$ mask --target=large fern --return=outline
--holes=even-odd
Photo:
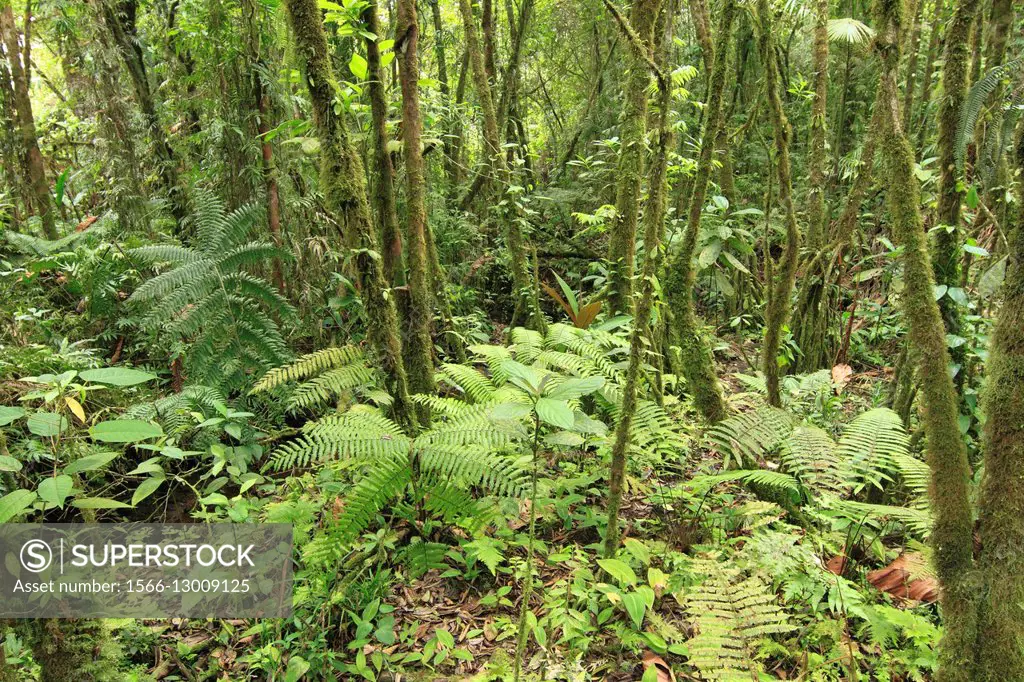
[[[308,408],[314,408],[337,401],[348,394],[357,393],[379,401],[373,390],[381,384],[377,372],[370,367],[362,350],[354,346],[326,348],[303,356],[289,364],[269,370],[251,390],[251,395],[288,386],[287,408],[292,411]]]
[[[737,414],[712,426],[706,434],[713,447],[723,456],[723,466],[729,466],[733,461],[738,468],[748,464],[756,464],[758,460],[777,449],[794,428],[793,418],[783,410],[762,404],[750,411]]]
[[[261,209],[255,204],[248,204],[228,213],[222,202],[209,192],[197,191],[192,198],[195,239],[191,245],[161,244],[130,249],[129,256],[138,264],[156,267],[162,271],[139,286],[128,300],[141,314],[138,325],[155,334],[160,344],[186,343],[191,347],[183,354],[186,371],[193,381],[233,389],[243,386],[251,372],[261,372],[290,360],[290,353],[279,329],[278,321],[294,319],[295,311],[276,288],[252,272],[269,260],[286,256],[268,242],[252,239],[254,230],[260,223]]]

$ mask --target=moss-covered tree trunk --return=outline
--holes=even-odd
[[[762,60],[764,64],[766,88],[770,117],[773,125],[778,185],[778,200],[783,209],[786,237],[779,264],[774,269],[774,281],[770,281],[765,314],[765,337],[762,352],[762,370],[765,376],[769,403],[776,407],[781,406],[779,383],[780,370],[777,359],[781,343],[783,329],[789,316],[791,295],[793,290],[797,266],[800,235],[792,195],[792,175],[789,151],[791,129],[783,109],[779,88],[779,66],[777,61],[770,10],[767,0],[758,0],[757,5],[761,31],[759,38]],[[770,245],[765,243],[765,253],[769,253]]]
[[[996,325],[987,366],[987,383],[984,396],[986,419],[983,432],[984,474],[981,486],[979,521],[982,547],[978,562],[983,581],[978,634],[978,671],[976,679],[980,682],[1019,682],[1024,679],[1024,504],[1024,199],[1024,117],[1019,118],[1015,143],[1015,162],[1022,175],[1017,179],[1017,219],[1006,229],[1009,247],[1006,277],[1003,286],[1003,302]]]
[[[723,5],[718,27],[718,34],[721,48],[709,57],[713,62],[705,109],[700,152],[688,203],[687,222],[681,245],[669,263],[665,278],[665,289],[669,307],[669,341],[680,350],[675,364],[686,382],[686,388],[698,410],[707,421],[714,423],[725,418],[727,410],[714,365],[710,344],[704,333],[695,309],[696,271],[694,260],[706,192],[712,168],[718,130],[722,123],[722,108],[732,27],[735,14],[735,3],[726,1]]]
[[[501,186],[502,221],[505,232],[506,245],[511,263],[511,275],[515,305],[511,323],[516,324],[526,322],[535,329],[543,329],[544,323],[537,298],[537,290],[531,274],[526,254],[526,247],[520,223],[520,217],[515,197],[507,193],[512,179],[502,150],[499,129],[498,115],[473,13],[471,0],[458,0],[462,17],[470,70],[472,75],[483,120],[483,133],[489,167],[495,172]]]
[[[623,110],[619,125],[619,149],[616,173],[616,212],[610,235],[608,258],[609,264],[608,299],[610,312],[627,312],[631,310],[632,290],[641,187],[646,153],[646,132],[648,93],[651,77],[646,58],[630,49],[627,63],[629,70],[623,93]],[[654,28],[661,0],[634,0],[629,15],[629,23],[636,37],[649,53],[652,44]]]
[[[366,39],[368,84],[367,88],[370,102],[373,157],[375,175],[372,182],[373,204],[380,228],[383,251],[382,257],[385,276],[393,285],[405,285],[402,236],[398,221],[395,203],[395,173],[388,147],[387,125],[388,109],[380,51],[378,43],[382,36],[379,18],[377,0],[371,0],[363,13],[368,31],[376,37]]]
[[[44,235],[49,239],[57,239],[55,213],[46,177],[44,161],[38,145],[30,95],[30,40],[22,51],[20,33],[17,29],[11,4],[5,1],[0,12],[0,27],[12,85],[11,91],[14,117],[21,139],[22,167],[27,175],[22,185],[28,190],[24,201],[26,208],[40,218]]]
[[[367,318],[368,334],[379,358],[388,389],[394,400],[394,414],[397,421],[407,428],[415,428],[415,419],[410,404],[396,310],[379,258],[377,234],[371,219],[362,161],[354,149],[344,118],[334,107],[334,78],[322,18],[316,0],[286,0],[287,14],[295,39],[312,105],[314,126],[320,141],[320,181],[327,206],[339,223],[345,240],[355,249],[355,262]]]
[[[33,658],[40,666],[40,682],[121,682],[124,674],[117,669],[119,654],[103,621],[95,619],[38,619],[19,627],[31,647]]]
[[[403,155],[405,159],[407,256],[409,272],[410,302],[408,314],[406,339],[407,343],[406,364],[411,390],[417,393],[434,393],[434,388],[431,326],[432,316],[432,303],[427,242],[426,182],[422,146],[422,121],[418,91],[419,75],[418,45],[419,29],[415,0],[399,0],[397,7],[395,49],[398,58],[402,99],[402,111]]]
[[[960,116],[968,85],[968,71],[970,64],[970,34],[980,0],[959,0],[945,36],[941,82],[942,92],[938,116],[939,135],[938,140],[939,171],[937,225],[945,227],[934,231],[933,262],[936,284],[952,288],[960,286],[961,236],[960,230],[961,206],[962,177],[957,168],[955,149]],[[958,302],[951,296],[944,296],[938,300],[947,334],[961,335],[962,317]],[[963,371],[967,344],[960,344],[951,351],[952,361]],[[961,370],[956,377],[958,385],[965,373]]]
[[[106,26],[126,67],[158,161],[160,174],[169,202],[170,210],[180,229],[187,215],[187,201],[183,189],[180,185],[176,159],[160,121],[136,25],[138,6],[137,0],[97,0]]]
[[[793,326],[793,334],[802,352],[796,363],[797,370],[813,370],[824,366],[832,360],[826,346],[827,326],[832,302],[824,276],[831,261],[820,252],[827,238],[828,215],[825,194],[827,92],[828,88],[828,36],[829,0],[814,0],[814,34],[812,55],[814,70],[814,98],[812,102],[809,138],[807,217],[808,224],[806,242],[809,250]]]
[[[627,454],[632,425],[636,410],[642,369],[649,361],[646,356],[652,345],[651,318],[656,295],[655,284],[658,267],[661,261],[659,254],[667,203],[667,173],[669,152],[672,148],[671,115],[671,82],[664,72],[665,39],[659,49],[659,67],[656,73],[658,88],[656,146],[649,172],[647,197],[644,208],[643,259],[640,289],[632,310],[634,319],[622,401],[615,428],[610,467],[607,512],[607,526],[604,548],[604,557],[613,557],[618,550],[620,533],[619,519],[627,462]],[[734,0],[725,0],[730,6]]]
[[[931,537],[935,564],[941,587],[941,605],[945,628],[940,648],[939,682],[966,682],[971,681],[977,621],[976,593],[972,586],[973,562],[973,520],[969,497],[970,469],[959,428],[957,396],[948,369],[949,360],[942,317],[933,294],[934,277],[920,207],[920,188],[915,172],[915,157],[902,129],[897,82],[901,9],[899,0],[878,0],[878,31],[876,46],[882,61],[879,102],[883,110],[882,151],[886,167],[887,197],[894,236],[903,247],[904,289],[901,296],[911,344],[911,355],[918,360],[918,375],[922,377],[920,393],[927,460],[931,473],[931,496],[935,519]]]
[[[926,136],[929,126],[925,125],[927,118],[927,111],[932,99],[934,87],[933,80],[936,58],[940,48],[946,22],[945,18],[946,0],[936,0],[932,21],[928,47],[918,99],[920,103],[920,116],[911,116],[912,126],[906,129],[906,134],[910,136],[910,131],[914,129],[913,122],[917,122],[917,137],[915,143],[915,149],[920,153],[924,146]]]

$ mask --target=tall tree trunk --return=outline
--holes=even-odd
[[[247,36],[247,46],[252,96],[255,102],[257,114],[256,126],[261,148],[261,168],[266,198],[268,227],[271,238],[275,246],[282,249],[280,198],[277,176],[273,155],[272,143],[268,138],[270,127],[272,111],[270,94],[263,79],[268,70],[268,65],[262,54],[261,18],[260,13],[261,3],[251,0],[246,0],[243,6]],[[281,259],[275,256],[272,266],[273,281],[279,290],[285,291],[284,277]]]
[[[8,67],[12,83],[13,107],[16,123],[20,134],[23,159],[22,164],[27,176],[23,185],[29,190],[25,202],[26,208],[40,218],[45,236],[49,239],[56,239],[57,235],[53,205],[45,172],[45,166],[38,144],[30,96],[30,46],[26,36],[26,45],[22,51],[19,32],[16,26],[11,5],[6,2],[0,12],[0,30],[7,55]]]
[[[511,177],[501,146],[498,117],[486,68],[470,0],[459,0],[463,23],[470,70],[472,74],[483,119],[483,133],[489,167],[494,170],[503,191],[511,185]],[[539,306],[536,287],[529,269],[516,198],[506,194],[502,199],[502,221],[505,231],[506,244],[511,262],[511,272],[515,303],[512,324],[520,323],[525,320],[535,329],[543,329],[544,321]]]
[[[694,260],[707,188],[712,168],[718,130],[722,123],[722,110],[732,26],[735,15],[735,3],[730,1],[723,5],[718,27],[720,50],[710,56],[713,64],[704,116],[700,153],[689,197],[686,229],[679,249],[669,264],[665,278],[665,288],[669,306],[668,332],[671,343],[679,348],[678,368],[686,383],[686,388],[698,410],[708,422],[714,423],[725,418],[727,410],[715,369],[711,348],[695,309],[696,271]]]
[[[910,130],[911,125],[917,70],[917,61],[920,48],[921,28],[925,0],[919,0],[914,17],[914,24],[907,45],[907,63],[904,89],[903,112],[903,124],[904,130]]]
[[[765,314],[765,336],[762,353],[762,370],[765,375],[769,403],[778,408],[781,404],[777,356],[781,345],[782,332],[789,315],[790,301],[796,274],[800,236],[792,196],[792,176],[789,152],[791,129],[783,109],[779,88],[778,62],[775,50],[770,11],[767,0],[757,0],[758,16],[761,23],[760,43],[762,58],[765,65],[766,88],[770,115],[773,125],[777,175],[779,184],[778,199],[783,209],[786,232],[786,239],[779,266],[774,274],[774,281],[770,281]],[[770,259],[770,245],[765,243],[766,258]]]
[[[664,54],[668,40],[663,38],[659,51],[662,55],[656,77],[658,86],[656,147],[649,172],[647,200],[644,209],[644,249],[640,291],[634,305],[629,357],[621,406],[616,424],[611,457],[604,556],[608,558],[614,557],[619,547],[619,516],[627,463],[627,453],[633,421],[637,407],[642,368],[647,364],[646,354],[651,346],[651,317],[656,296],[654,285],[660,260],[659,254],[667,203],[667,172],[669,151],[672,147],[671,116],[671,83],[664,71]],[[734,0],[725,0],[727,11]]]
[[[935,12],[933,18],[924,70],[918,98],[920,102],[920,117],[911,116],[912,121],[917,120],[917,128],[916,149],[919,153],[924,149],[925,137],[928,128],[926,124],[927,118],[927,112],[934,87],[932,83],[936,59],[941,43],[945,21],[946,0],[935,0]],[[910,128],[906,131],[909,136]]]
[[[447,59],[444,38],[445,34],[441,14],[439,0],[429,0],[433,30],[433,44],[440,88],[443,97],[444,113],[442,117],[443,123],[443,141],[445,175],[452,186],[457,185],[457,167],[456,148],[452,130],[454,121],[457,115],[454,110],[455,106],[451,96],[451,88],[448,74]]]
[[[99,4],[104,21],[128,70],[135,94],[155,150],[165,191],[167,192],[171,212],[180,229],[187,215],[186,200],[183,189],[180,185],[175,157],[159,119],[136,27],[137,0],[92,0]]]
[[[373,184],[373,202],[377,218],[381,226],[381,238],[384,249],[382,260],[385,278],[390,283],[401,286],[405,284],[405,269],[403,261],[403,236],[398,223],[395,199],[395,173],[388,145],[387,127],[388,109],[380,51],[378,44],[382,34],[378,12],[378,0],[370,0],[364,12],[367,29],[375,37],[366,39],[368,84],[371,113],[371,125],[373,153],[376,175]]]
[[[415,0],[398,0],[396,22],[395,52],[398,58],[402,99],[402,124],[405,171],[407,183],[406,206],[407,256],[409,271],[410,301],[408,319],[406,364],[411,390],[416,393],[433,393],[435,389],[432,352],[433,346],[431,332],[432,309],[427,240],[426,186],[423,157],[421,148],[422,126],[418,88],[419,76],[418,47],[418,24]],[[424,423],[430,418],[425,414]]]
[[[616,175],[616,212],[611,231],[608,255],[609,264],[608,297],[610,311],[617,313],[631,310],[632,285],[641,188],[646,152],[647,92],[652,78],[644,56],[633,48],[627,61],[629,72],[624,88],[624,100],[619,136],[620,145]],[[661,0],[634,0],[629,17],[629,23],[643,49],[650,52],[656,18]]]
[[[1024,679],[1024,555],[1020,552],[1024,544],[1024,199],[1024,115],[1018,121],[1015,145],[1015,162],[1021,174],[1018,180],[1017,218],[1007,231],[1009,247],[1006,277],[1003,284],[1003,303],[997,320],[986,370],[987,382],[983,401],[986,417],[983,433],[984,475],[981,486],[979,521],[982,547],[978,562],[983,582],[980,604],[977,657],[979,682],[1019,682]]]
[[[968,85],[971,29],[980,0],[960,0],[946,33],[942,73],[942,88],[943,98],[940,104],[938,120],[939,132],[938,142],[939,170],[937,224],[946,227],[935,231],[933,264],[936,284],[951,287],[960,287],[961,237],[960,227],[961,209],[961,188],[957,185],[962,179],[956,164],[956,139],[960,116]],[[955,335],[961,335],[962,315],[957,302],[950,296],[943,296],[939,301],[946,332]],[[959,369],[956,383],[960,384],[965,373],[963,369],[966,356],[966,343],[951,350],[952,359]]]
[[[935,518],[931,535],[935,565],[941,587],[941,604],[945,627],[940,649],[939,682],[969,682],[972,676],[977,620],[976,594],[972,588],[973,558],[973,520],[969,497],[970,469],[958,423],[957,396],[948,369],[949,360],[942,317],[933,292],[934,279],[920,207],[920,188],[915,172],[915,157],[901,126],[897,81],[900,47],[900,0],[880,0],[876,46],[882,61],[878,104],[883,108],[883,138],[880,147],[885,157],[888,201],[894,235],[903,248],[904,290],[901,296],[908,326],[912,357],[916,357],[921,384],[922,422],[926,439],[926,455],[931,474],[931,497]]]
[[[416,422],[409,397],[396,309],[381,265],[373,253],[377,248],[377,235],[373,225],[366,190],[362,160],[354,148],[344,119],[334,108],[334,76],[321,14],[316,0],[286,0],[287,14],[305,70],[305,78],[312,106],[314,126],[320,140],[320,181],[327,205],[339,222],[345,240],[356,248],[355,261],[367,317],[368,335],[379,356],[388,389],[394,400],[393,410],[396,421],[410,429],[416,429]]]

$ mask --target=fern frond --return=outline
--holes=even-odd
[[[981,111],[987,101],[1005,79],[1019,72],[1024,62],[1024,54],[1003,64],[990,69],[983,77],[973,84],[961,109],[955,139],[955,157],[958,168],[962,171],[964,164],[968,142],[972,138]]]
[[[251,394],[269,390],[288,383],[301,380],[329,370],[366,361],[362,351],[354,346],[327,348],[305,355],[283,367],[277,367],[267,371],[251,390]]]
[[[838,453],[835,441],[822,429],[811,426],[798,426],[783,442],[780,452],[780,459],[785,469],[809,488],[816,491],[825,491],[839,494],[848,490],[849,482],[845,477],[846,468]]]
[[[365,474],[349,491],[345,498],[343,509],[332,529],[332,534],[341,545],[347,545],[357,538],[370,524],[377,513],[389,502],[401,494],[411,480],[412,474],[406,453],[396,453],[376,458]]]
[[[439,374],[441,379],[464,392],[475,403],[485,403],[493,401],[495,392],[495,387],[488,378],[475,368],[460,364],[446,363],[441,366]]]
[[[300,437],[279,447],[265,467],[271,470],[280,471],[294,467],[303,468],[315,463],[339,459],[376,460],[391,457],[407,457],[410,443],[408,439],[394,423],[379,414],[351,411],[341,415],[330,415],[308,425]]]
[[[723,455],[726,467],[732,459],[739,466],[749,463],[753,463],[768,453],[776,449],[791,432],[794,425],[791,417],[785,411],[766,405],[760,405],[751,411],[737,414],[712,426],[707,433],[707,437],[717,451]]]
[[[724,482],[740,482],[788,494],[794,498],[804,497],[804,490],[799,481],[791,475],[781,472],[759,469],[753,470],[734,470],[713,474],[695,477],[689,481],[689,484],[699,489],[709,488]]]
[[[847,426],[838,442],[839,454],[847,463],[852,472],[852,483],[861,486],[868,484],[881,488],[883,481],[891,480],[890,473],[897,469],[895,457],[908,455],[909,439],[899,415],[887,408],[875,408],[860,415]]]

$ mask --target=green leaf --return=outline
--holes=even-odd
[[[301,656],[293,655],[289,659],[285,675],[285,682],[298,682],[310,668],[310,664],[304,660]]]
[[[44,437],[55,437],[59,435],[68,428],[68,420],[61,415],[49,412],[37,412],[28,417],[27,424],[30,432],[37,436]]]
[[[101,468],[120,455],[116,452],[105,452],[103,453],[86,456],[72,462],[63,468],[63,473],[70,475],[84,471],[89,471]]]
[[[357,53],[354,52],[349,63],[349,69],[356,78],[361,81],[367,79],[368,68],[366,59]]]
[[[516,403],[508,402],[495,405],[491,410],[491,418],[495,420],[504,421],[514,421],[522,418],[532,413],[530,405],[523,403]]]
[[[976,185],[972,185],[968,190],[965,197],[965,202],[969,208],[973,210],[977,209],[979,202],[979,197],[977,187]]]
[[[571,378],[564,381],[547,392],[547,396],[551,398],[565,400],[577,398],[591,393],[599,389],[604,383],[604,377],[600,376],[594,376],[583,378]]]
[[[541,376],[536,370],[514,360],[509,359],[502,362],[501,368],[508,376],[511,382],[528,393],[535,395],[540,391]]]
[[[536,410],[540,420],[550,425],[565,429],[571,429],[574,424],[574,413],[565,401],[542,397],[537,400],[536,406]]]
[[[41,500],[51,506],[63,508],[65,500],[72,493],[74,482],[70,475],[62,474],[57,476],[47,478],[40,483],[38,487],[38,495]]]
[[[963,248],[964,251],[973,255],[984,258],[990,256],[990,252],[986,249],[980,246],[972,244],[965,244]]]
[[[0,471],[16,472],[22,469],[22,463],[14,458],[6,455],[0,455]]]
[[[650,551],[644,543],[634,538],[627,538],[623,543],[626,550],[642,563],[646,565],[650,563],[651,558]]]
[[[615,559],[600,559],[596,561],[602,569],[619,582],[628,586],[632,586],[636,584],[637,580],[637,576],[630,566],[621,560]]]
[[[746,274],[750,274],[748,268],[731,253],[727,251],[723,251],[721,254],[732,266],[734,268]]]
[[[133,495],[131,505],[136,506],[142,501],[154,493],[162,484],[165,480],[163,476],[154,476],[147,479],[140,484]]]
[[[645,614],[647,605],[643,596],[637,592],[623,593],[623,604],[637,630],[641,629]]]
[[[0,406],[0,427],[5,426],[25,416],[26,412],[24,408],[7,406]]]
[[[131,443],[163,436],[161,426],[140,420],[128,419],[112,420],[99,423],[89,429],[92,438],[103,442],[124,443]]]
[[[146,372],[129,368],[119,367],[111,367],[83,371],[78,375],[82,380],[121,387],[127,387],[147,382],[156,379],[156,375]]]
[[[19,514],[33,504],[37,497],[37,492],[23,489],[18,489],[0,498],[0,523],[6,523],[12,518]]]
[[[574,292],[568,285],[557,273],[553,273],[570,307],[575,315],[579,315],[579,304]]]
[[[394,631],[395,621],[395,617],[389,614],[380,618],[377,622],[377,627],[374,633],[374,637],[385,646],[389,646],[395,643],[396,639]]]
[[[934,300],[938,301],[943,298],[946,294],[948,290],[948,286],[943,284],[933,285],[933,294]]]
[[[130,505],[124,503],[113,499],[96,497],[89,498],[76,498],[71,504],[80,509],[115,509],[130,508]]]

